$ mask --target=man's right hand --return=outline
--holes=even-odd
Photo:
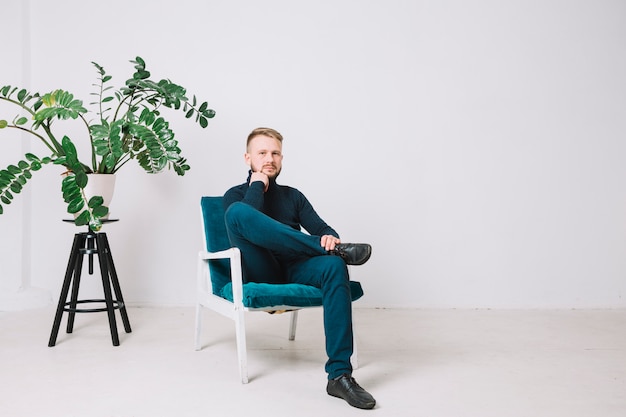
[[[264,173],[259,171],[260,172],[253,172],[251,175],[249,184],[251,184],[254,182],[259,181],[263,182],[264,186],[264,192],[266,192],[268,188],[269,184],[269,177],[265,174]]]

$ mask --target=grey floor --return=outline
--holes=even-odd
[[[287,341],[288,315],[272,316],[265,313],[247,314],[250,384],[242,385],[238,380],[233,322],[206,311],[202,351],[193,350],[194,309],[189,307],[129,308],[133,333],[120,333],[121,346],[112,347],[105,314],[78,315],[73,335],[61,332],[56,347],[46,347],[55,309],[51,308],[0,313],[0,417],[59,417],[262,416],[347,416],[371,413],[381,416],[502,417],[580,416],[597,417],[626,417],[626,310],[540,311],[355,309],[355,324],[358,334],[360,368],[355,373],[355,378],[379,400],[373,411],[357,410],[325,393],[323,338],[320,310],[301,311],[296,341]]]

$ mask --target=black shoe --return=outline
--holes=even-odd
[[[376,403],[375,399],[366,391],[361,387],[358,384],[352,376],[348,374],[344,374],[339,377],[328,381],[327,390],[328,394],[335,397],[341,398],[348,402],[351,406],[362,409],[373,409]]]
[[[370,258],[372,250],[371,245],[367,244],[357,243],[341,243],[336,245],[334,249],[329,254],[340,256],[348,265],[361,265],[365,263]]]

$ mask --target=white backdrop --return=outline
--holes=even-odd
[[[106,3],[82,0],[4,0],[0,35],[6,48],[0,58],[0,84],[23,85],[41,93],[64,87],[88,103],[96,73],[90,61],[104,65],[118,86],[133,72],[129,60],[142,55],[155,78],[168,77],[209,102],[218,114],[204,130],[173,113],[167,113],[192,169],[184,178],[171,173],[148,176],[136,166],[120,171],[111,213],[122,221],[105,227],[127,301],[134,304],[190,304],[194,303],[196,255],[201,243],[198,203],[201,195],[217,195],[245,179],[244,139],[257,126],[271,126],[283,132],[285,160],[280,182],[297,187],[307,195],[323,218],[340,232],[344,241],[369,241],[375,250],[369,264],[351,269],[354,277],[362,282],[367,293],[358,306],[462,308],[625,308],[626,270],[626,104],[626,3],[618,0],[529,1],[325,0],[304,3],[285,0],[194,1],[110,0]],[[30,182],[31,200],[6,207],[0,219],[0,279],[4,289],[19,281],[47,291],[57,298],[75,228],[61,221],[64,209],[53,167]],[[2,169],[22,154],[20,138],[0,131],[0,165]],[[82,128],[66,123],[67,133],[77,140]],[[85,291],[98,291],[97,279],[85,282]],[[32,152],[46,153],[33,142]]]

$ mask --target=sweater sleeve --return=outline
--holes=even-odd
[[[300,192],[298,192],[299,196],[299,211],[300,223],[302,226],[309,234],[317,236],[330,235],[340,238],[339,234],[322,219],[317,213],[306,197]]]
[[[260,180],[249,185],[245,183],[231,188],[224,194],[223,205],[225,210],[232,204],[239,201],[243,202],[253,207],[258,210],[262,209],[264,202],[264,184]]]

